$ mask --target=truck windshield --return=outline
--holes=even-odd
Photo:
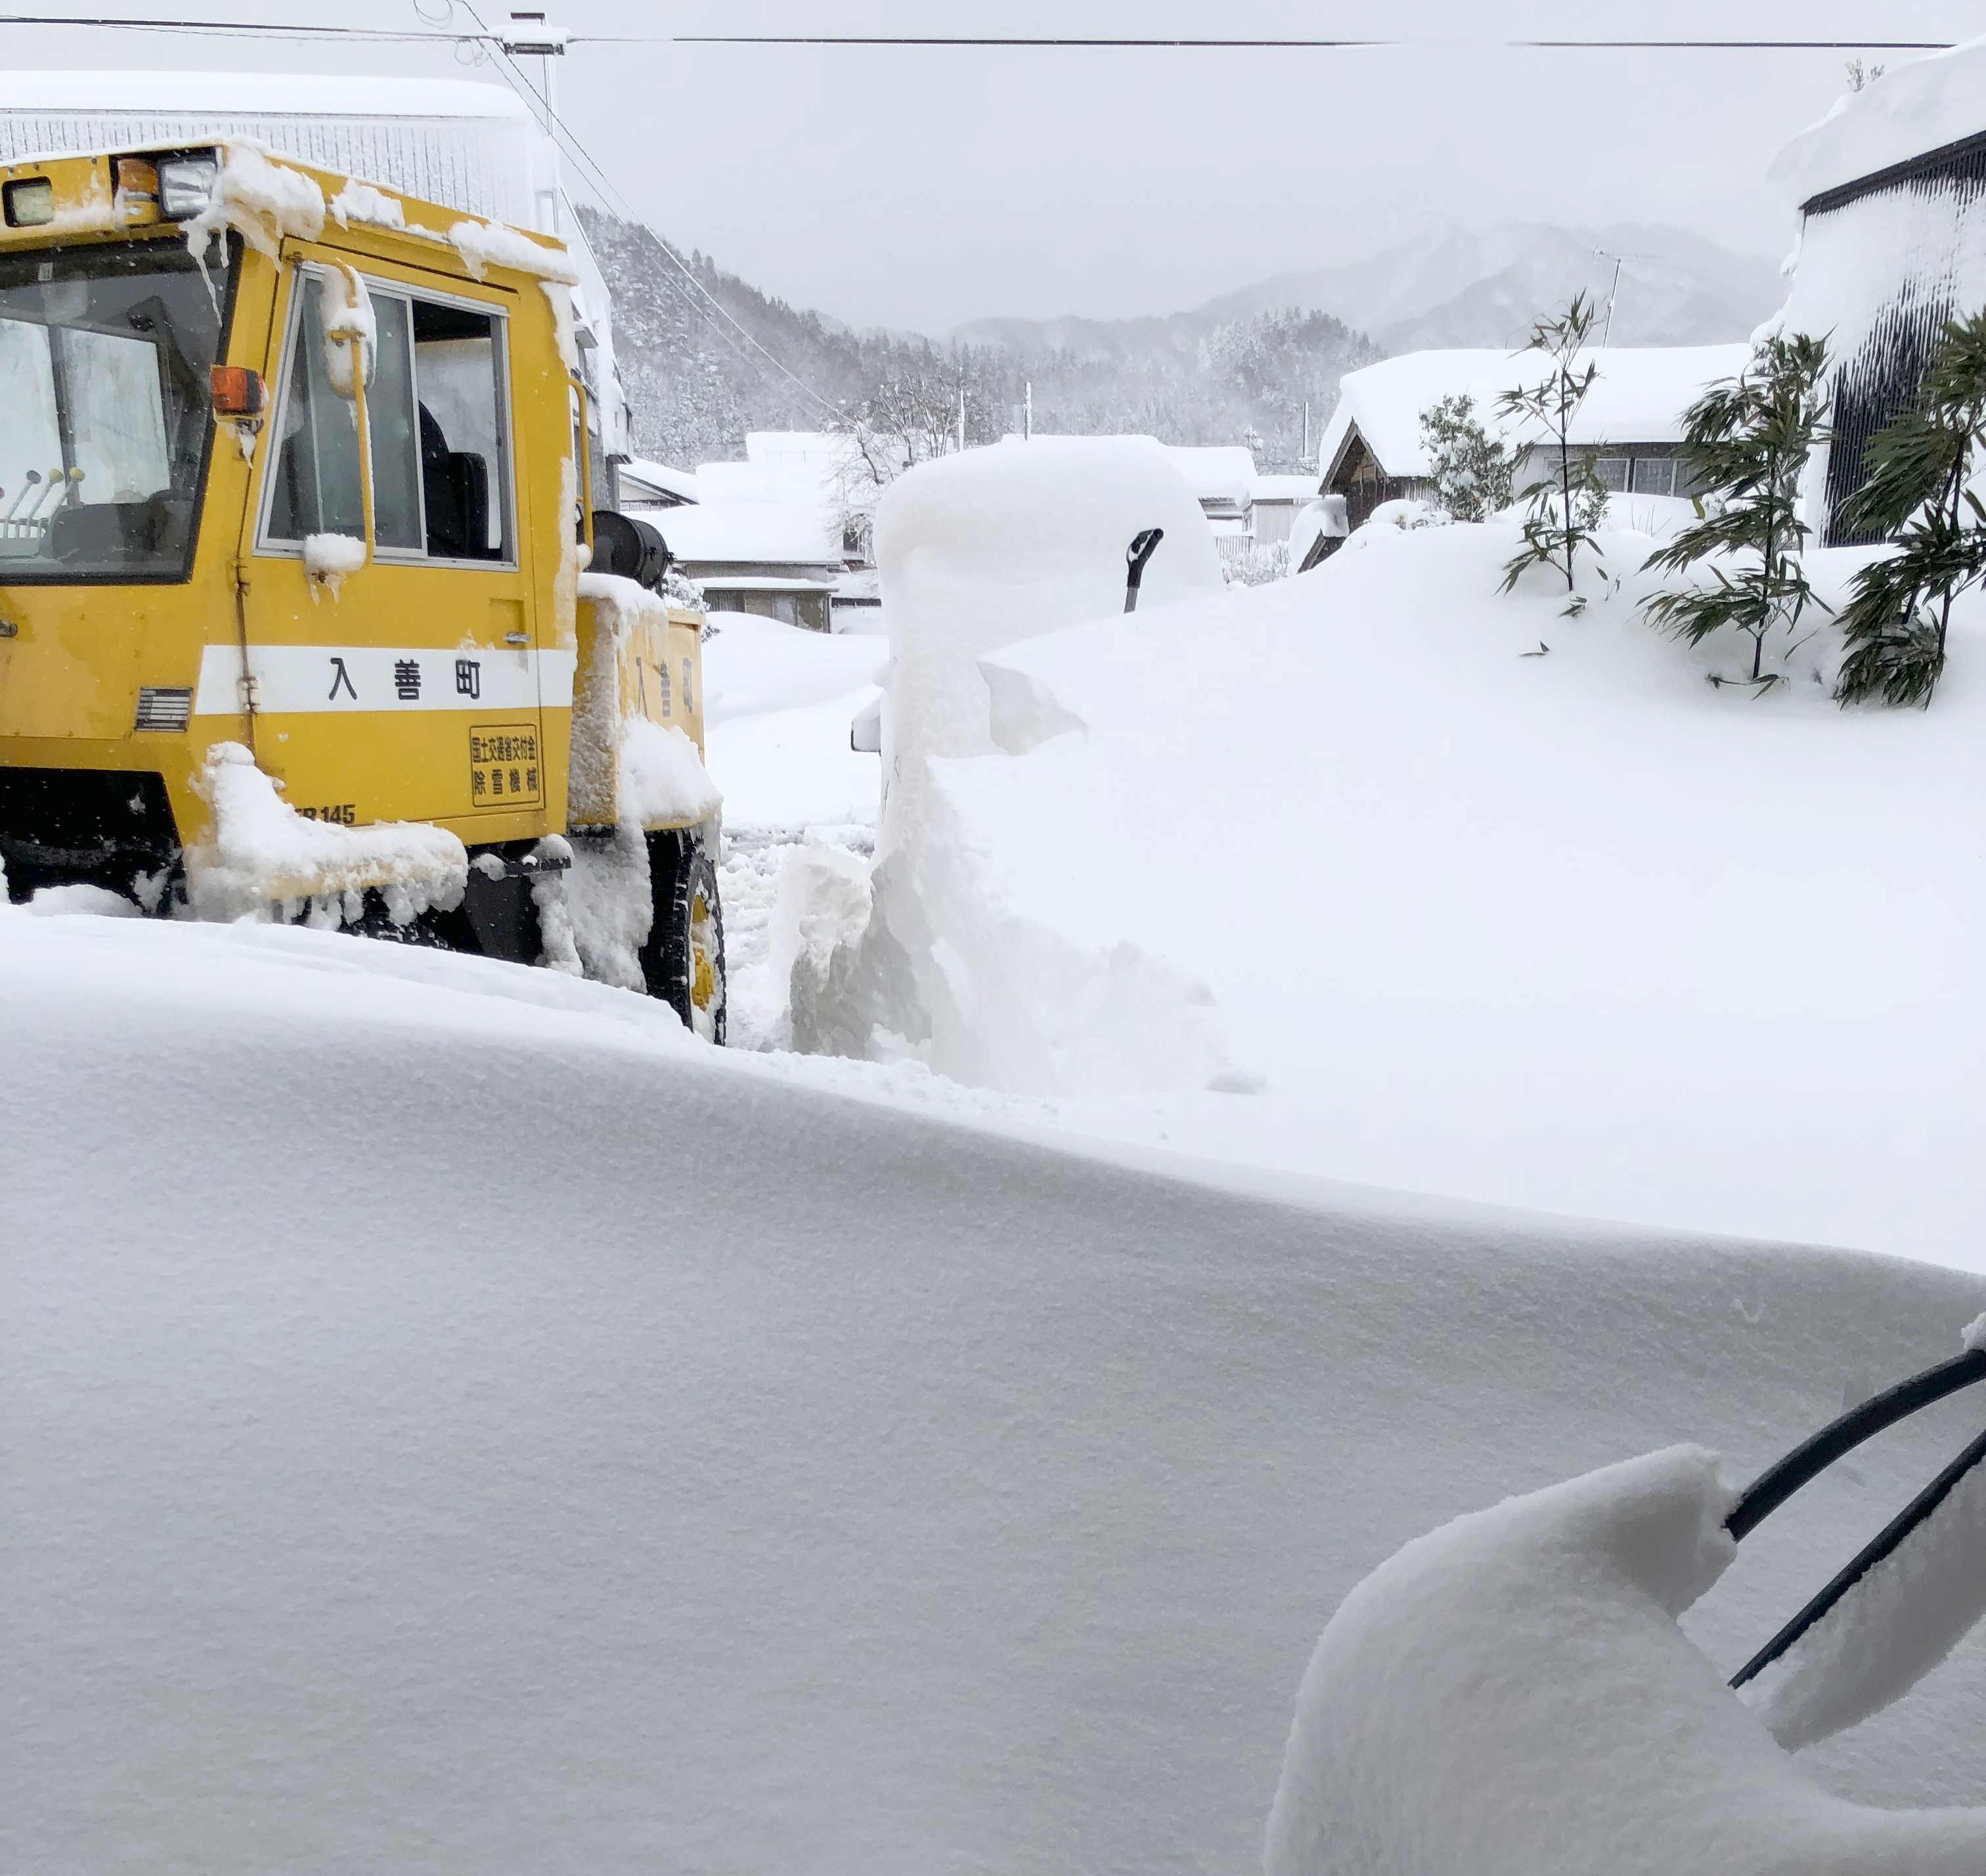
[[[0,257],[0,584],[183,580],[190,574],[200,487],[212,432],[207,372],[220,355],[223,306],[237,251],[208,259],[213,291],[182,244],[159,241]]]

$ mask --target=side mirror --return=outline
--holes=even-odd
[[[612,510],[594,510],[591,517],[594,550],[591,569],[631,579],[653,592],[659,591],[672,557],[661,534],[648,522]]]

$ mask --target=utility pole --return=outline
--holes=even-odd
[[[1311,453],[1311,402],[1306,399],[1303,409],[1303,426],[1302,447],[1299,461],[1301,466],[1309,462]]]
[[[966,444],[966,407],[964,386],[961,375],[959,382],[959,391],[958,420],[958,450],[961,455],[964,453]]]
[[[547,185],[534,190],[540,211],[540,227],[546,232],[560,235],[560,200],[561,194],[554,60],[565,55],[567,36],[565,29],[547,25],[544,12],[513,12],[510,17],[510,29],[500,40],[502,52],[513,59],[534,59],[537,67],[537,98],[541,110],[540,121],[549,143]]]
[[[1032,381],[1025,381],[1025,386],[1023,436],[1024,440],[1032,440]]]

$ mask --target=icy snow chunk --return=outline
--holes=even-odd
[[[372,383],[377,344],[376,316],[363,281],[355,270],[335,267],[320,278],[318,307],[327,374],[334,390],[341,396],[352,399],[355,392],[352,370],[352,342],[358,341],[363,355],[365,382]]]
[[[35,893],[27,908],[33,916],[43,917],[83,914],[120,918],[136,918],[142,915],[140,907],[131,898],[104,887],[87,884],[76,883],[42,887]],[[4,879],[0,877],[0,894],[4,894]]]
[[[1986,1314],[1982,1314],[1969,1323],[1961,1335],[1962,1349],[1968,1352],[1986,1349]]]
[[[204,254],[213,235],[228,227],[239,233],[248,244],[274,260],[284,237],[314,241],[321,234],[326,208],[321,190],[308,176],[286,165],[271,162],[261,146],[247,140],[230,141],[207,209],[186,224],[185,237],[189,250],[197,257]]]
[[[213,746],[195,785],[213,811],[208,837],[186,852],[189,896],[197,915],[210,919],[268,918],[274,905],[319,925],[348,922],[359,916],[364,890],[379,889],[393,923],[405,925],[431,907],[446,911],[459,904],[466,887],[467,858],[461,840],[443,829],[420,823],[385,823],[355,827],[305,819],[281,800],[276,785],[241,744],[224,741]]]
[[[694,743],[680,726],[659,725],[646,718],[632,717],[622,720],[618,797],[621,820],[637,825],[672,822],[694,824],[712,820],[722,810],[722,797],[702,761]]]
[[[567,285],[555,279],[543,278],[539,284],[550,309],[554,321],[555,345],[559,358],[569,372],[577,374],[581,368],[576,338],[571,289]]]
[[[623,825],[608,836],[572,838],[572,865],[557,880],[563,909],[556,933],[546,935],[547,958],[559,958],[568,943],[582,975],[593,980],[641,993],[646,986],[638,952],[648,939],[653,923],[653,888],[646,842],[639,826]]]
[[[840,1001],[833,980],[838,957],[845,972],[850,947],[862,937],[871,912],[870,864],[864,856],[811,834],[803,845],[787,850],[783,857],[769,919],[770,968],[776,980],[786,984],[791,1046],[806,1053],[857,1054],[867,1038],[836,1036]]]
[[[978,669],[988,688],[989,699],[989,729],[994,743],[1008,755],[1024,755],[1056,735],[1085,731],[1083,719],[1062,704],[1046,684],[1034,674],[1006,665],[996,657],[980,660]]]
[[[1974,1876],[1986,1864],[1986,1810],[1882,1811],[1848,1803],[1812,1783],[1736,1699],[1675,1621],[1725,1570],[1736,1548],[1722,1524],[1733,1500],[1708,1452],[1676,1447],[1465,1516],[1409,1544],[1351,1591],[1325,1629],[1304,1680],[1267,1831],[1267,1876],[1596,1876],[1597,1871],[1688,1871],[1691,1876]]]
[[[399,200],[355,177],[349,179],[329,203],[329,212],[342,228],[355,222],[402,231],[406,225],[403,207]]]
[[[315,601],[319,588],[328,589],[335,600],[344,578],[362,569],[367,564],[367,546],[362,539],[336,534],[316,534],[306,536],[303,544],[304,568],[311,584],[312,597]]]
[[[473,278],[481,281],[489,265],[496,265],[571,286],[577,283],[577,274],[565,251],[547,248],[521,231],[505,224],[464,219],[452,225],[448,237]]]

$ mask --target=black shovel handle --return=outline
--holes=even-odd
[[[1125,612],[1128,614],[1135,611],[1144,568],[1163,538],[1163,530],[1157,527],[1141,530],[1133,537],[1126,551],[1127,573]]]

